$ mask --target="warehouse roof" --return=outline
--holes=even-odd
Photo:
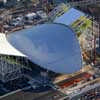
[[[84,13],[74,8],[70,8],[68,11],[61,16],[56,18],[54,21],[56,23],[62,23],[60,24],[70,25],[74,22],[80,18],[80,17],[86,15]]]

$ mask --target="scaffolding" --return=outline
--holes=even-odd
[[[95,4],[100,4],[100,0],[69,0],[68,3],[72,6],[85,6]]]
[[[54,8],[50,13],[49,11],[48,18],[52,21],[57,17],[61,16],[62,15],[69,10],[70,6],[71,5],[69,5],[62,3],[60,4]]]
[[[7,56],[2,55],[1,57],[0,55],[0,81],[4,82],[4,83],[15,79],[19,78],[23,76],[22,69],[23,68],[29,68],[25,66],[28,66],[28,62],[27,59],[25,59],[18,57],[12,57],[5,55]]]
[[[91,8],[89,11],[90,11],[89,14],[90,15],[91,12],[91,17],[89,15],[89,18],[92,22],[92,25],[89,29],[88,27],[87,38],[90,34],[91,32],[92,34],[91,33],[92,36],[90,45],[91,51],[91,56],[90,54],[91,57],[90,58],[94,65],[96,64],[96,56],[97,52],[96,54],[97,50],[95,49],[99,48],[100,42],[99,43],[100,39],[99,41],[100,37],[100,21],[99,23],[97,19],[99,18],[99,22],[100,20],[99,15],[100,17],[100,15],[94,14],[95,13]],[[87,8],[89,7],[87,6],[94,5],[100,5],[100,0],[70,0],[66,3],[73,7],[76,6],[74,7],[79,7],[82,11],[82,7],[84,12],[84,9],[86,9],[89,10]],[[89,39],[90,41],[90,38]]]

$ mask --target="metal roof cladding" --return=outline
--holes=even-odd
[[[31,28],[15,32],[11,34],[8,34],[7,37],[8,42],[12,45],[18,50],[24,54],[33,62],[37,64],[46,69],[59,73],[72,73],[78,71],[82,66],[82,60],[80,46],[75,33],[69,27],[65,25],[59,24],[42,24],[44,25],[39,25]]]
[[[82,16],[84,16],[86,15],[82,12],[74,8],[70,8],[68,11],[59,17],[57,17],[54,21],[55,23],[59,23],[67,25],[70,25],[77,20]]]

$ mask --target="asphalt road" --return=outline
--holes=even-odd
[[[2,98],[3,99],[0,99],[1,100],[58,100],[63,97],[64,97],[64,93],[63,95],[61,92],[54,90],[49,90],[44,92],[36,93],[32,91],[26,90],[24,91],[20,91],[16,93],[12,94]]]

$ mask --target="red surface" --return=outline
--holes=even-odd
[[[69,81],[65,80],[68,82],[65,82],[59,85],[62,89],[63,88],[71,86],[78,83],[82,81],[86,81],[85,80],[90,78],[92,75],[88,73],[84,73],[82,76],[81,74],[79,78],[77,75],[75,79],[74,77],[73,79]],[[78,77],[78,78],[77,79],[77,77]]]

